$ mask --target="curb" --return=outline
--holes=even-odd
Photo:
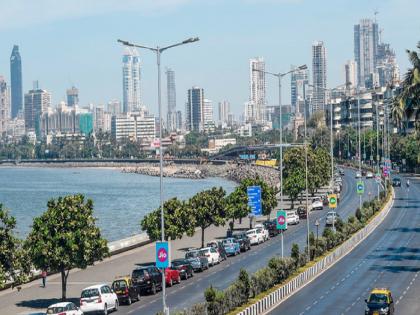
[[[392,190],[391,197],[384,206],[381,212],[377,215],[363,228],[356,233],[332,252],[314,265],[290,280],[289,282],[237,314],[238,315],[255,315],[266,314],[310,283],[352,251],[355,248],[373,232],[386,217],[389,213],[393,205],[395,196],[394,190]]]

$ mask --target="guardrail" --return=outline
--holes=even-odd
[[[324,258],[308,269],[292,279],[284,285],[252,305],[237,314],[240,315],[255,315],[264,314],[276,307],[289,297],[300,290],[305,285],[320,275],[349,253],[375,229],[386,217],[392,207],[395,195],[393,189],[391,197],[385,205],[382,211],[376,216],[363,228]]]

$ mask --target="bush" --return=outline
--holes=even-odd
[[[269,289],[275,285],[275,275],[272,269],[268,267],[266,267],[257,271],[251,278],[251,293],[252,297],[256,296],[260,293],[265,291]]]
[[[246,270],[241,268],[240,271],[238,279],[236,283],[236,284],[238,288],[238,292],[240,300],[240,305],[245,303],[248,302],[249,297],[250,293],[250,279],[248,274]]]
[[[364,223],[362,221],[362,213],[360,209],[361,208],[357,208],[355,214],[356,217],[359,221],[360,222]]]
[[[291,257],[294,261],[295,265],[295,268],[298,267],[299,263],[299,258],[300,254],[299,249],[299,245],[293,242],[291,252]]]

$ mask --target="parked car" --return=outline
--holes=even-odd
[[[62,303],[57,303],[52,305],[47,308],[46,313],[48,315],[56,314],[57,315],[83,315],[83,313],[74,303],[70,302],[60,302]]]
[[[233,236],[239,244],[240,246],[240,250],[242,251],[246,251],[251,249],[251,245],[250,241],[245,232],[243,232],[239,233],[233,234]]]
[[[158,268],[152,264],[146,265],[138,267],[132,271],[132,280],[134,285],[139,287],[141,292],[149,292],[154,295],[158,290],[162,289],[162,274]]]
[[[188,251],[185,255],[185,258],[191,261],[194,271],[203,271],[209,268],[209,262],[208,258],[201,253],[197,248],[196,250],[192,250]]]
[[[295,225],[299,224],[299,217],[296,212],[296,211],[291,210],[293,211],[286,211],[286,215],[287,225]]]
[[[320,198],[318,196],[316,199],[315,197],[312,201],[311,209],[314,210],[323,210],[323,204]]]
[[[206,247],[213,247],[217,250],[218,250],[220,257],[220,261],[223,261],[227,259],[227,254],[223,245],[221,241],[215,240],[214,240],[207,243]]]
[[[100,312],[105,315],[112,310],[117,311],[119,305],[117,296],[107,284],[101,284],[97,285],[91,286],[82,290],[81,294],[80,303],[80,309],[84,314],[89,313],[96,312]]]
[[[269,235],[269,231],[267,230],[263,224],[256,224],[255,227],[256,229],[260,229],[264,237],[264,241],[267,241],[268,240],[270,236]]]
[[[345,176],[345,173],[343,169],[339,169],[339,173],[341,176]]]
[[[176,259],[171,262],[171,268],[179,271],[181,279],[186,280],[191,277],[193,277],[193,273],[194,269],[191,262],[187,259]]]
[[[269,234],[270,237],[272,237],[276,236],[280,233],[277,227],[276,219],[269,221],[264,221],[263,223],[264,227],[268,230]]]
[[[401,182],[400,178],[396,177],[394,178],[393,178],[392,182],[392,186],[395,187],[401,187]]]
[[[333,225],[334,222],[334,224],[336,223],[338,218],[339,218],[339,214],[334,211],[331,211],[327,213],[326,220],[326,225],[329,226]]]
[[[259,229],[251,229],[246,232],[246,234],[250,241],[251,245],[257,245],[264,242],[264,235],[263,235],[261,230]]]
[[[139,301],[140,299],[140,289],[139,287],[134,285],[132,280],[130,276],[122,276],[124,277],[119,277],[114,280],[111,286],[111,287],[117,296],[120,304],[123,303],[130,305],[132,304],[132,301]]]
[[[222,242],[224,246],[225,250],[228,255],[236,256],[236,255],[240,254],[240,246],[236,239],[234,238],[227,238],[222,241]]]
[[[220,263],[220,255],[218,251],[215,248],[211,247],[206,247],[201,249],[200,248],[200,252],[203,256],[207,257],[210,266],[214,266],[216,264]]]
[[[366,170],[362,170],[362,171],[361,175],[364,176],[366,176],[367,172]]]
[[[181,281],[180,271],[176,269],[171,267],[172,268],[165,268],[165,282],[167,287],[170,287],[175,283],[179,284]]]
[[[329,205],[329,201],[328,196],[329,195],[325,194],[321,197],[323,205],[323,206],[327,206]]]
[[[373,173],[369,171],[366,173],[366,179],[370,179],[374,177]]]
[[[357,178],[361,178],[362,176],[362,174],[358,171],[357,170],[355,178],[356,177]]]
[[[297,213],[299,217],[299,219],[307,219],[307,214],[306,207],[302,206],[299,206],[297,209]]]

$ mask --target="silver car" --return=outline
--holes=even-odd
[[[326,225],[329,226],[330,226],[336,223],[338,218],[339,218],[339,214],[334,211],[331,211],[327,213],[326,220]]]

